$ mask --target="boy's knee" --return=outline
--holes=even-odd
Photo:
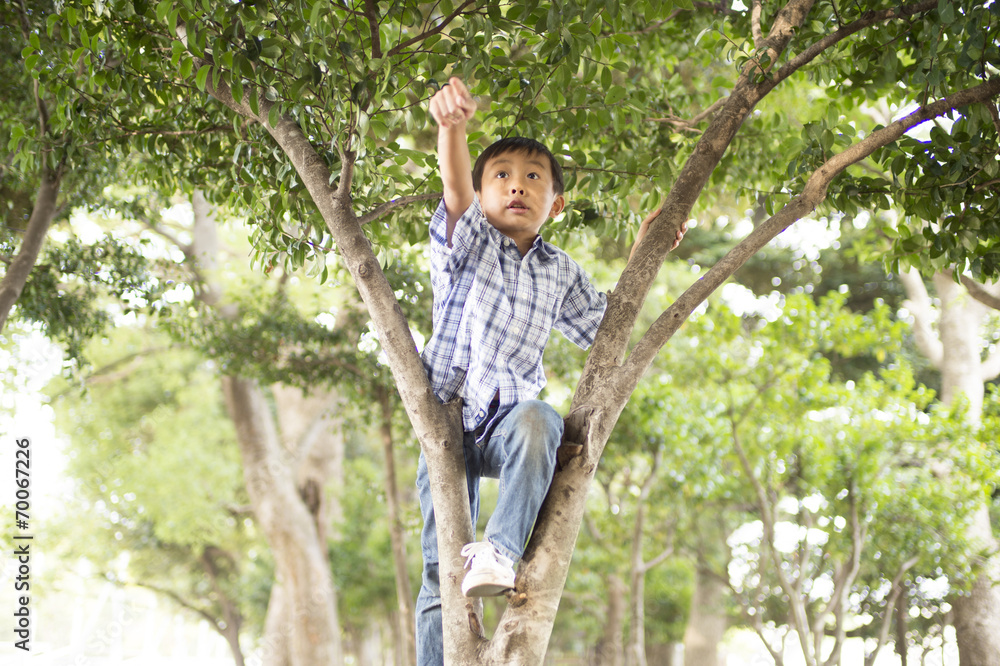
[[[560,444],[563,430],[563,422],[561,416],[549,405],[541,401],[531,400],[519,404],[512,423],[512,430],[507,433],[508,441],[519,441],[525,460],[529,465],[538,469],[545,469],[555,463],[556,450]]]
[[[538,400],[529,400],[520,403],[516,409],[515,427],[523,430],[524,434],[531,436],[532,441],[554,441],[558,444],[563,432],[563,420],[557,411],[545,402]]]

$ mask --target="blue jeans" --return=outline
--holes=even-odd
[[[501,553],[516,563],[522,555],[539,509],[548,491],[555,468],[556,454],[563,432],[563,420],[552,407],[538,400],[520,402],[495,425],[491,434],[477,444],[476,440],[482,431],[466,432],[463,445],[473,528],[477,522],[479,510],[479,481],[481,477],[499,478],[499,492],[497,506],[486,527],[484,537]],[[439,561],[434,514],[425,458],[421,455],[419,460],[417,484],[424,523],[421,538],[423,562],[422,586],[415,604],[417,666],[440,666],[443,662],[442,616],[439,581]]]

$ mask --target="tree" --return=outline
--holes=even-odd
[[[984,383],[1000,376],[1000,351],[985,344],[983,331],[987,306],[972,296],[977,294],[988,302],[996,296],[996,285],[983,286],[964,275],[965,289],[951,272],[939,272],[932,275],[939,302],[936,314],[923,279],[917,271],[911,270],[899,275],[909,298],[906,304],[913,317],[914,336],[919,349],[941,376],[941,401],[950,406],[962,405],[965,409],[965,417],[972,428],[978,429],[981,425],[984,402]],[[980,629],[1000,623],[1000,590],[991,582],[1000,579],[1000,558],[996,555],[998,544],[992,530],[989,511],[989,493],[984,493],[979,499],[975,520],[970,527],[969,538],[981,551],[980,572],[971,583],[971,591],[957,595],[952,601],[962,663],[986,663],[1000,656],[1000,637],[994,632]],[[978,636],[978,640],[969,640],[969,635]]]
[[[650,1],[636,7],[607,3],[445,5],[300,2],[221,5],[209,10],[194,1],[118,2],[98,5],[71,2],[45,20],[50,33],[58,28],[81,54],[90,94],[137,102],[158,127],[178,122],[178,110],[218,114],[201,90],[227,107],[240,140],[232,154],[214,146],[203,163],[258,220],[254,238],[261,265],[323,263],[331,239],[360,292],[429,465],[440,534],[447,660],[539,662],[544,652],[583,514],[584,498],[612,428],[643,373],[683,320],[738,267],[782,230],[825,202],[849,213],[863,201],[889,206],[891,195],[918,209],[946,190],[951,201],[965,196],[977,211],[923,237],[941,246],[949,261],[991,278],[997,270],[995,198],[990,198],[997,130],[986,107],[999,95],[996,5],[922,1],[900,6],[875,2],[847,7],[810,0],[791,0],[771,15],[755,4],[745,13],[712,4],[687,9]],[[470,540],[467,502],[461,489],[462,462],[455,452],[459,428],[456,409],[433,399],[410,333],[368,238],[385,243],[395,229],[370,224],[402,205],[433,196],[422,185],[432,175],[433,159],[404,147],[403,129],[424,124],[429,80],[441,80],[449,69],[472,82],[473,94],[491,99],[482,130],[488,135],[519,130],[561,137],[555,152],[582,165],[569,182],[599,201],[580,204],[563,224],[615,230],[599,216],[626,210],[632,189],[646,190],[645,205],[657,199],[634,165],[669,193],[661,212],[610,296],[608,311],[567,416],[565,463],[556,477],[520,570],[518,588],[492,640],[476,635],[458,587],[461,545]],[[665,312],[626,354],[638,311],[679,227],[690,215],[706,186],[751,181],[765,191],[766,219]],[[823,84],[851,81],[839,90],[850,104],[866,99],[916,100],[916,110],[883,127],[843,127],[838,107],[803,132],[775,132],[767,142],[740,144],[741,129],[781,126],[779,113],[753,114],[774,88],[791,86],[806,75]],[[713,57],[687,45],[700,31],[722,35],[706,41],[711,54],[722,47],[735,67],[706,89],[686,90],[671,72]],[[955,120],[942,150],[907,143],[905,131],[939,116]],[[27,68],[52,81],[66,65],[35,47],[25,53]],[[633,131],[652,109],[698,136]],[[898,178],[890,183],[849,167],[869,158]],[[907,264],[925,241],[901,232],[896,251]],[[311,223],[312,234],[288,234],[286,214]],[[981,243],[958,243],[966,224],[978,226]],[[959,188],[945,180],[961,166],[974,172]],[[736,145],[746,165],[768,167],[746,172],[731,150]],[[122,56],[113,69],[101,66],[106,53]],[[149,165],[155,175],[172,169],[166,153],[161,166]],[[584,169],[614,173],[605,184]],[[678,96],[662,99],[663,79]],[[789,164],[767,157],[775,153],[794,156]],[[405,225],[399,233],[420,236]],[[924,198],[906,198],[916,188]]]
[[[885,305],[864,316],[842,310],[846,294],[833,294],[816,305],[804,296],[789,296],[777,321],[734,324],[718,314],[709,318],[714,348],[696,351],[673,367],[690,403],[701,405],[703,418],[690,429],[701,436],[699,446],[731,466],[737,481],[697,498],[695,502],[715,502],[727,495],[731,511],[746,510],[744,524],[730,540],[734,556],[720,575],[729,580],[747,624],[756,630],[777,663],[783,663],[786,639],[795,641],[807,664],[838,664],[848,628],[869,640],[868,664],[884,646],[909,575],[963,574],[972,556],[964,534],[974,512],[976,495],[995,481],[991,473],[982,474],[991,456],[989,448],[977,442],[954,415],[923,415],[934,394],[915,383],[906,365],[894,359],[876,375],[867,372],[855,381],[832,377],[828,356],[885,355],[891,359],[898,351],[900,323],[892,323]],[[857,621],[866,614],[875,618],[859,632]],[[942,468],[953,469],[960,482],[939,473]],[[784,632],[767,629],[769,623],[787,627]]]

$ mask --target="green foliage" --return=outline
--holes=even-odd
[[[114,317],[153,310],[163,304],[159,301],[166,286],[156,277],[155,262],[147,258],[135,244],[105,236],[93,243],[85,244],[71,237],[65,243],[48,243],[27,282],[18,303],[18,313],[22,319],[41,324],[42,330],[50,339],[65,345],[67,357],[85,365],[84,347],[89,340],[103,333],[110,325]]]
[[[806,601],[814,611],[829,600],[830,562],[846,562],[856,544],[861,548],[861,573],[853,588],[851,614],[881,617],[891,579],[911,557],[914,577],[945,578],[956,586],[969,577],[970,552],[963,533],[977,502],[996,484],[995,449],[966,429],[959,414],[930,409],[933,393],[916,384],[908,367],[899,360],[899,326],[882,306],[863,316],[843,310],[844,294],[833,294],[814,305],[808,297],[789,296],[778,321],[744,326],[719,310],[693,321],[693,337],[711,336],[712,348],[694,345],[689,355],[670,365],[670,374],[686,388],[676,391],[671,413],[682,415],[698,410],[692,426],[685,430],[683,417],[675,428],[691,445],[675,448],[678,462],[665,465],[684,486],[688,505],[709,507],[716,517],[735,510],[730,524],[749,523],[761,509],[752,483],[759,483],[775,512],[776,538],[774,555],[760,532],[741,530],[743,536],[731,542],[738,576],[732,581],[744,608],[780,622],[786,616],[788,599],[778,584],[778,566],[790,577],[805,579]],[[828,353],[845,357],[874,354],[883,370],[847,380],[832,377]],[[743,515],[748,505],[758,507]]]

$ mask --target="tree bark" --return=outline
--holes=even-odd
[[[4,329],[7,320],[14,305],[20,297],[28,278],[36,263],[48,231],[57,211],[57,201],[62,179],[62,168],[53,170],[46,167],[42,170],[41,181],[32,211],[18,252],[8,267],[0,284],[0,332]]]
[[[289,662],[293,666],[340,663],[342,658],[340,633],[330,569],[324,543],[320,541],[314,515],[308,510],[299,493],[287,453],[282,450],[275,423],[263,392],[254,380],[227,375],[223,380],[227,408],[235,426],[243,461],[246,485],[259,525],[267,537],[275,559],[277,577],[287,592],[285,620],[289,628]]]
[[[686,664],[696,664],[700,666],[721,666],[718,648],[728,625],[724,604],[727,588],[723,581],[703,566],[698,566],[695,573],[695,585],[691,600],[689,617],[684,636],[684,659]]]
[[[619,575],[613,573],[606,576],[607,594],[608,598],[601,640],[596,647],[595,654],[596,659],[595,666],[624,666],[623,636],[626,607],[626,586]]]
[[[251,666],[292,666],[289,635],[290,628],[287,621],[288,613],[287,591],[281,581],[275,580],[272,585],[265,619],[264,634],[261,646],[251,656]]]

